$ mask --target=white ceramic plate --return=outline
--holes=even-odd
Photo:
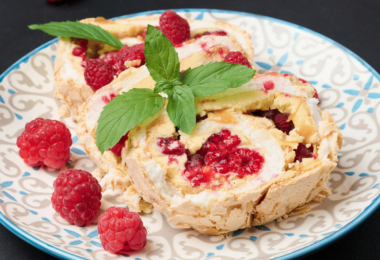
[[[196,231],[176,228],[170,225],[157,210],[151,215],[141,216],[148,230],[148,243],[144,250],[129,255],[133,259],[242,259],[267,258],[286,259],[302,256],[326,245],[352,229],[372,213],[380,203],[380,183],[378,179],[380,171],[380,123],[375,119],[380,117],[380,101],[379,74],[353,53],[330,39],[302,27],[276,19],[245,13],[217,10],[183,9],[175,11],[186,17],[196,19],[227,21],[248,31],[252,36],[258,72],[272,71],[294,74],[312,83],[316,88],[322,101],[321,109],[329,109],[343,133],[344,145],[339,154],[339,165],[331,174],[329,186],[334,193],[306,214],[289,218],[281,222],[235,231],[228,240],[200,234]],[[18,155],[18,150],[15,144],[26,123],[38,117],[58,119],[58,103],[53,97],[53,65],[57,44],[56,39],[43,45],[19,60],[0,76],[0,222],[17,235],[42,250],[63,259],[114,259],[121,257],[110,254],[102,249],[95,225],[81,228],[67,224],[51,207],[52,184],[57,174],[26,166]],[[75,124],[71,119],[60,119],[72,130],[73,142],[71,157],[73,167],[93,171],[97,168],[86,156],[74,132]],[[130,16],[160,14],[162,10],[135,14]],[[111,195],[106,195],[102,205],[110,205]]]

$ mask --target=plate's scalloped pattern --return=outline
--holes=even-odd
[[[142,217],[149,233],[147,246],[141,251],[130,254],[133,259],[246,259],[289,258],[299,256],[325,245],[345,233],[367,217],[379,204],[380,183],[379,179],[380,167],[380,125],[376,118],[380,118],[380,94],[379,75],[367,64],[350,51],[329,39],[307,29],[279,20],[250,14],[217,10],[188,9],[176,11],[185,17],[196,19],[228,21],[246,30],[251,34],[255,50],[255,61],[259,74],[268,70],[294,74],[312,83],[316,88],[322,101],[321,108],[330,110],[344,136],[344,147],[339,153],[339,165],[331,174],[329,185],[333,193],[319,205],[315,203],[313,210],[306,214],[289,218],[280,222],[233,232],[228,240],[200,234],[196,231],[172,227],[158,211]],[[73,259],[115,259],[119,257],[102,250],[95,226],[80,228],[66,224],[53,210],[50,204],[52,184],[57,173],[25,166],[18,154],[16,139],[27,122],[37,117],[58,119],[58,103],[53,97],[53,64],[57,45],[54,39],[23,58],[0,76],[0,221],[16,234],[39,248],[62,258]],[[96,166],[86,156],[74,132],[75,124],[71,119],[59,119],[71,129],[73,136],[70,167],[81,168],[90,171],[96,170]],[[109,192],[104,195],[103,207],[110,205],[116,194]],[[132,15],[161,14],[161,10]]]

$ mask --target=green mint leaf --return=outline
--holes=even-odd
[[[178,78],[176,78],[170,81],[164,80],[159,81],[155,84],[154,93],[158,93],[167,91],[167,89],[171,89],[175,86],[183,85],[180,79]]]
[[[85,24],[78,21],[75,22],[71,21],[65,22],[52,22],[44,24],[37,24],[29,25],[28,27],[33,30],[39,29],[50,35],[55,36],[74,37],[84,39],[95,40],[112,46],[118,49],[120,49],[124,46],[119,39],[114,36],[109,32],[105,30],[98,26],[90,24]]]
[[[98,120],[98,126],[96,132],[96,144],[102,154],[108,149],[113,147],[128,131],[146,119],[155,114],[162,108],[166,99],[157,94],[153,93],[153,91],[149,89],[132,89],[117,96],[108,103],[104,108]]]
[[[182,131],[188,134],[190,134],[196,123],[196,112],[194,102],[194,97],[192,92],[190,88],[184,84],[180,86],[175,86],[164,93],[167,93],[169,97],[168,102],[166,109],[170,119],[174,124],[176,126]]]
[[[166,89],[168,89],[172,88],[173,85],[168,81],[166,80],[161,80],[159,81],[155,84],[155,87],[153,92],[156,93],[165,92]]]
[[[146,59],[146,65],[153,79],[157,82],[164,80],[170,81],[180,76],[180,65],[178,55],[175,50],[173,45],[160,30],[156,29],[152,26],[148,25],[147,31],[145,39],[145,48],[144,52]]]
[[[183,84],[189,86],[193,93],[195,97],[202,97],[226,91],[229,88],[234,88],[239,87],[246,83],[250,81],[254,75],[256,71],[251,69],[246,66],[241,65],[237,64],[232,64],[224,62],[216,62],[212,63],[209,63],[205,65],[202,65],[193,69],[187,70],[181,76]]]

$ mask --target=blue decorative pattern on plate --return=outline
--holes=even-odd
[[[195,231],[172,227],[157,210],[151,215],[141,216],[148,231],[148,243],[145,249],[130,256],[135,259],[202,259],[206,258],[231,259],[273,258],[280,259],[298,257],[326,245],[353,228],[374,211],[380,203],[380,182],[378,178],[380,171],[380,154],[378,148],[380,141],[380,126],[378,121],[380,110],[380,99],[379,76],[369,65],[350,51],[329,39],[312,31],[290,23],[267,17],[245,13],[218,10],[184,9],[176,12],[191,19],[227,21],[244,29],[251,34],[255,52],[255,61],[259,73],[270,71],[294,74],[312,83],[318,89],[322,110],[328,108],[344,135],[344,145],[339,154],[339,166],[332,172],[329,184],[332,194],[320,204],[315,204],[310,212],[266,225],[235,231],[228,240],[204,235]],[[16,140],[27,122],[37,117],[58,119],[58,102],[53,97],[53,68],[57,39],[45,44],[18,61],[0,76],[0,173],[0,221],[15,234],[37,247],[60,258],[71,259],[113,259],[117,257],[103,250],[95,226],[80,228],[68,224],[51,208],[50,201],[53,182],[57,174],[26,166],[18,155]],[[83,151],[74,132],[75,124],[71,119],[61,119],[72,131],[74,144],[71,149],[71,166],[94,172],[96,167]],[[158,14],[164,11],[154,11],[129,15],[134,16]],[[112,196],[108,195],[104,197],[103,205],[107,205]]]

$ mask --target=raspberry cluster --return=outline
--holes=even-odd
[[[246,148],[239,148],[241,140],[237,135],[233,135],[229,129],[223,129],[218,133],[212,134],[195,154],[192,155],[188,152],[188,160],[185,165],[185,169],[183,173],[184,177],[187,178],[194,187],[202,185],[208,185],[215,178],[216,174],[227,174],[230,172],[236,173],[239,178],[259,172],[264,162],[264,158],[257,151]]]
[[[137,213],[131,212],[126,208],[116,207],[109,207],[106,211],[99,219],[98,227],[98,231],[103,248],[112,253],[126,253],[131,250],[139,250],[146,246],[147,240],[146,241],[147,232],[140,217]]]
[[[68,128],[61,122],[54,120],[38,118],[26,124],[25,129],[17,139],[17,145],[20,149],[19,154],[26,164],[33,167],[36,166],[47,166],[48,168],[53,170],[60,169],[70,160],[70,147],[72,144],[71,134]]]
[[[71,224],[78,226],[84,226],[93,222],[100,214],[100,200],[102,197],[101,188],[97,180],[89,173],[85,171],[77,169],[70,169],[59,174],[53,184],[54,188],[54,191],[51,198],[52,205],[55,211],[60,214],[62,218],[63,218]]]
[[[104,86],[112,82],[114,78],[118,76],[118,74],[130,67],[139,67],[145,64],[144,45],[143,43],[132,46],[124,46],[120,51],[116,52],[115,51],[106,53],[103,58],[93,59],[89,59],[82,62],[82,66],[85,68],[84,77],[87,84],[95,91]],[[80,56],[76,54],[79,52],[76,46],[73,51],[73,55]],[[124,65],[129,62],[128,66]]]

